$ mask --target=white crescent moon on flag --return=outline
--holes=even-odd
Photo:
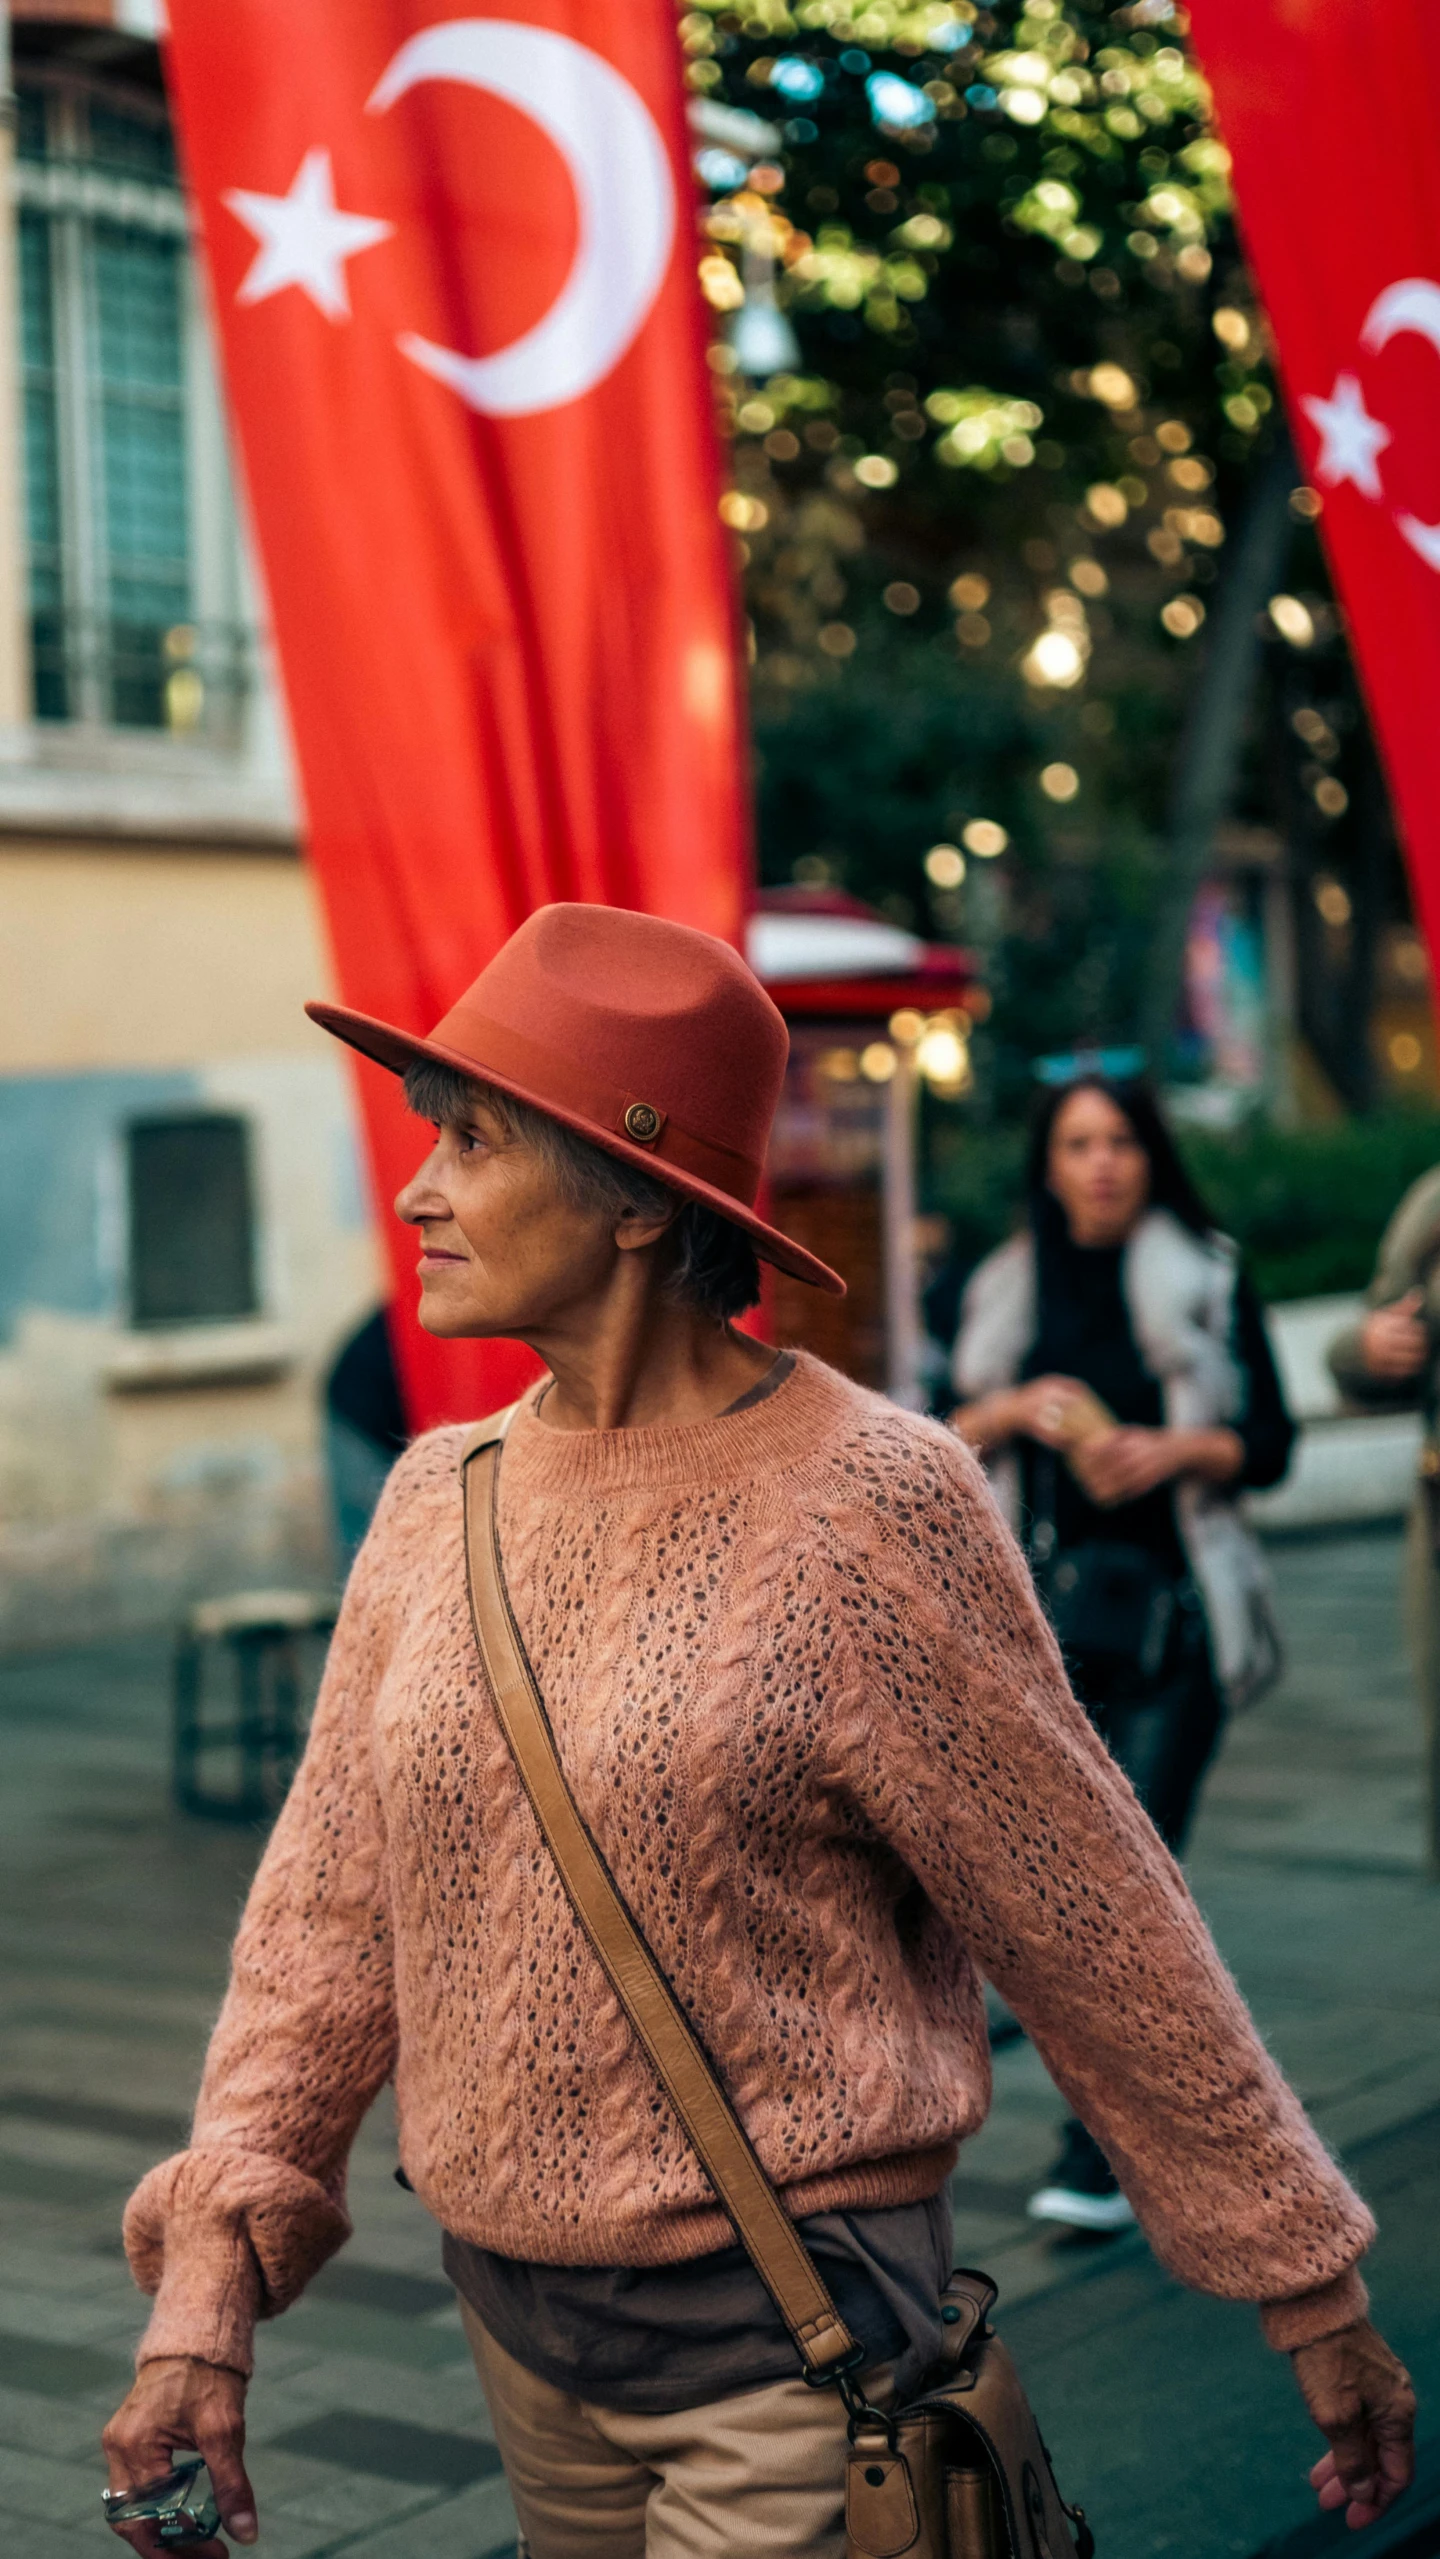
[[[649,313],[668,265],[675,226],[675,197],[669,158],[654,119],[634,88],[604,58],[565,35],[537,26],[501,20],[456,19],[428,26],[401,46],[368,100],[369,111],[382,113],[419,83],[448,79],[490,92],[528,115],[563,154],[578,200],[578,245],[565,285],[545,315],[522,336],[490,356],[468,356],[407,331],[396,340],[401,352],[483,414],[523,417],[579,399],[610,372],[634,339]]]
[[[1398,334],[1413,334],[1425,339],[1440,355],[1440,285],[1427,278],[1402,279],[1381,292],[1372,305],[1360,332],[1361,343],[1370,351],[1379,352]],[[1427,524],[1407,512],[1394,519],[1403,536],[1432,569],[1440,572],[1440,524]]]

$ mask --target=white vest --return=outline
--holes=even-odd
[[[1151,1209],[1140,1219],[1121,1255],[1121,1285],[1140,1359],[1161,1388],[1165,1421],[1174,1428],[1209,1428],[1233,1423],[1244,1409],[1245,1378],[1231,1351],[1237,1260],[1234,1246],[1224,1237],[1198,1238],[1167,1210]],[[1228,1705],[1240,1709],[1273,1683],[1282,1662],[1267,1567],[1257,1540],[1228,1488],[1189,1478],[1173,1485],[1178,1533],[1205,1610],[1216,1673]],[[965,1401],[1015,1384],[1038,1327],[1035,1244],[1026,1230],[989,1255],[975,1271],[965,1292],[951,1370],[957,1393]],[[1020,1524],[1020,1475],[1014,1451],[997,1450],[989,1466],[998,1496],[1017,1530]]]

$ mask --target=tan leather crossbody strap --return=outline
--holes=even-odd
[[[468,1589],[478,1649],[505,1737],[569,1900],[705,2169],[706,2174],[787,2326],[809,2375],[823,2380],[852,2365],[859,2350],[836,2310],[817,2268],[751,2146],[704,2050],[649,1949],[571,1795],[544,1705],[510,1607],[498,1545],[496,1487],[507,1412],[473,1431],[462,1455]]]

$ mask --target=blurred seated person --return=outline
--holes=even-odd
[[[1079,1698],[1172,1852],[1180,1853],[1227,1708],[1251,1702],[1277,1675],[1280,1657],[1264,1562],[1235,1497],[1282,1478],[1295,1440],[1254,1291],[1190,1181],[1154,1101],[1144,1087],[1085,1074],[1046,1095],[1032,1133],[1026,1225],[977,1268],[963,1297],[952,1375],[960,1400],[951,1425],[982,1457],[1024,1543]],[[1056,2171],[1030,2201],[1032,2216],[1095,2232],[1118,2231],[1134,2217],[1107,2160],[1079,2120],[1069,2122]]]
[[[1401,1201],[1383,1234],[1362,1320],[1342,1331],[1331,1345],[1328,1362],[1346,1401],[1371,1410],[1419,1410],[1423,1417],[1424,1437],[1407,1538],[1404,1582],[1407,1624],[1416,1683],[1424,1717],[1429,1856],[1433,1868],[1440,1872],[1440,1418],[1440,1166],[1421,1176]]]

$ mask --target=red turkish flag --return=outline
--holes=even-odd
[[[1274,328],[1294,431],[1309,480],[1323,495],[1321,526],[1405,841],[1416,901],[1440,977],[1440,322],[1440,60],[1426,0],[1326,0],[1189,0],[1193,34],[1230,153],[1245,245]]]
[[[679,61],[670,0],[520,0],[455,16],[421,0],[171,0],[169,64],[188,173],[198,198],[230,397],[268,586],[318,874],[346,1003],[427,1031],[528,911],[558,897],[640,908],[738,939],[748,871],[733,615],[694,255],[692,192]],[[392,1327],[415,1425],[502,1402],[534,1364],[515,1346],[434,1345],[415,1323],[415,1243],[388,1206],[426,1147],[391,1078],[362,1062],[359,1071],[381,1222],[392,1238],[399,1309]]]

